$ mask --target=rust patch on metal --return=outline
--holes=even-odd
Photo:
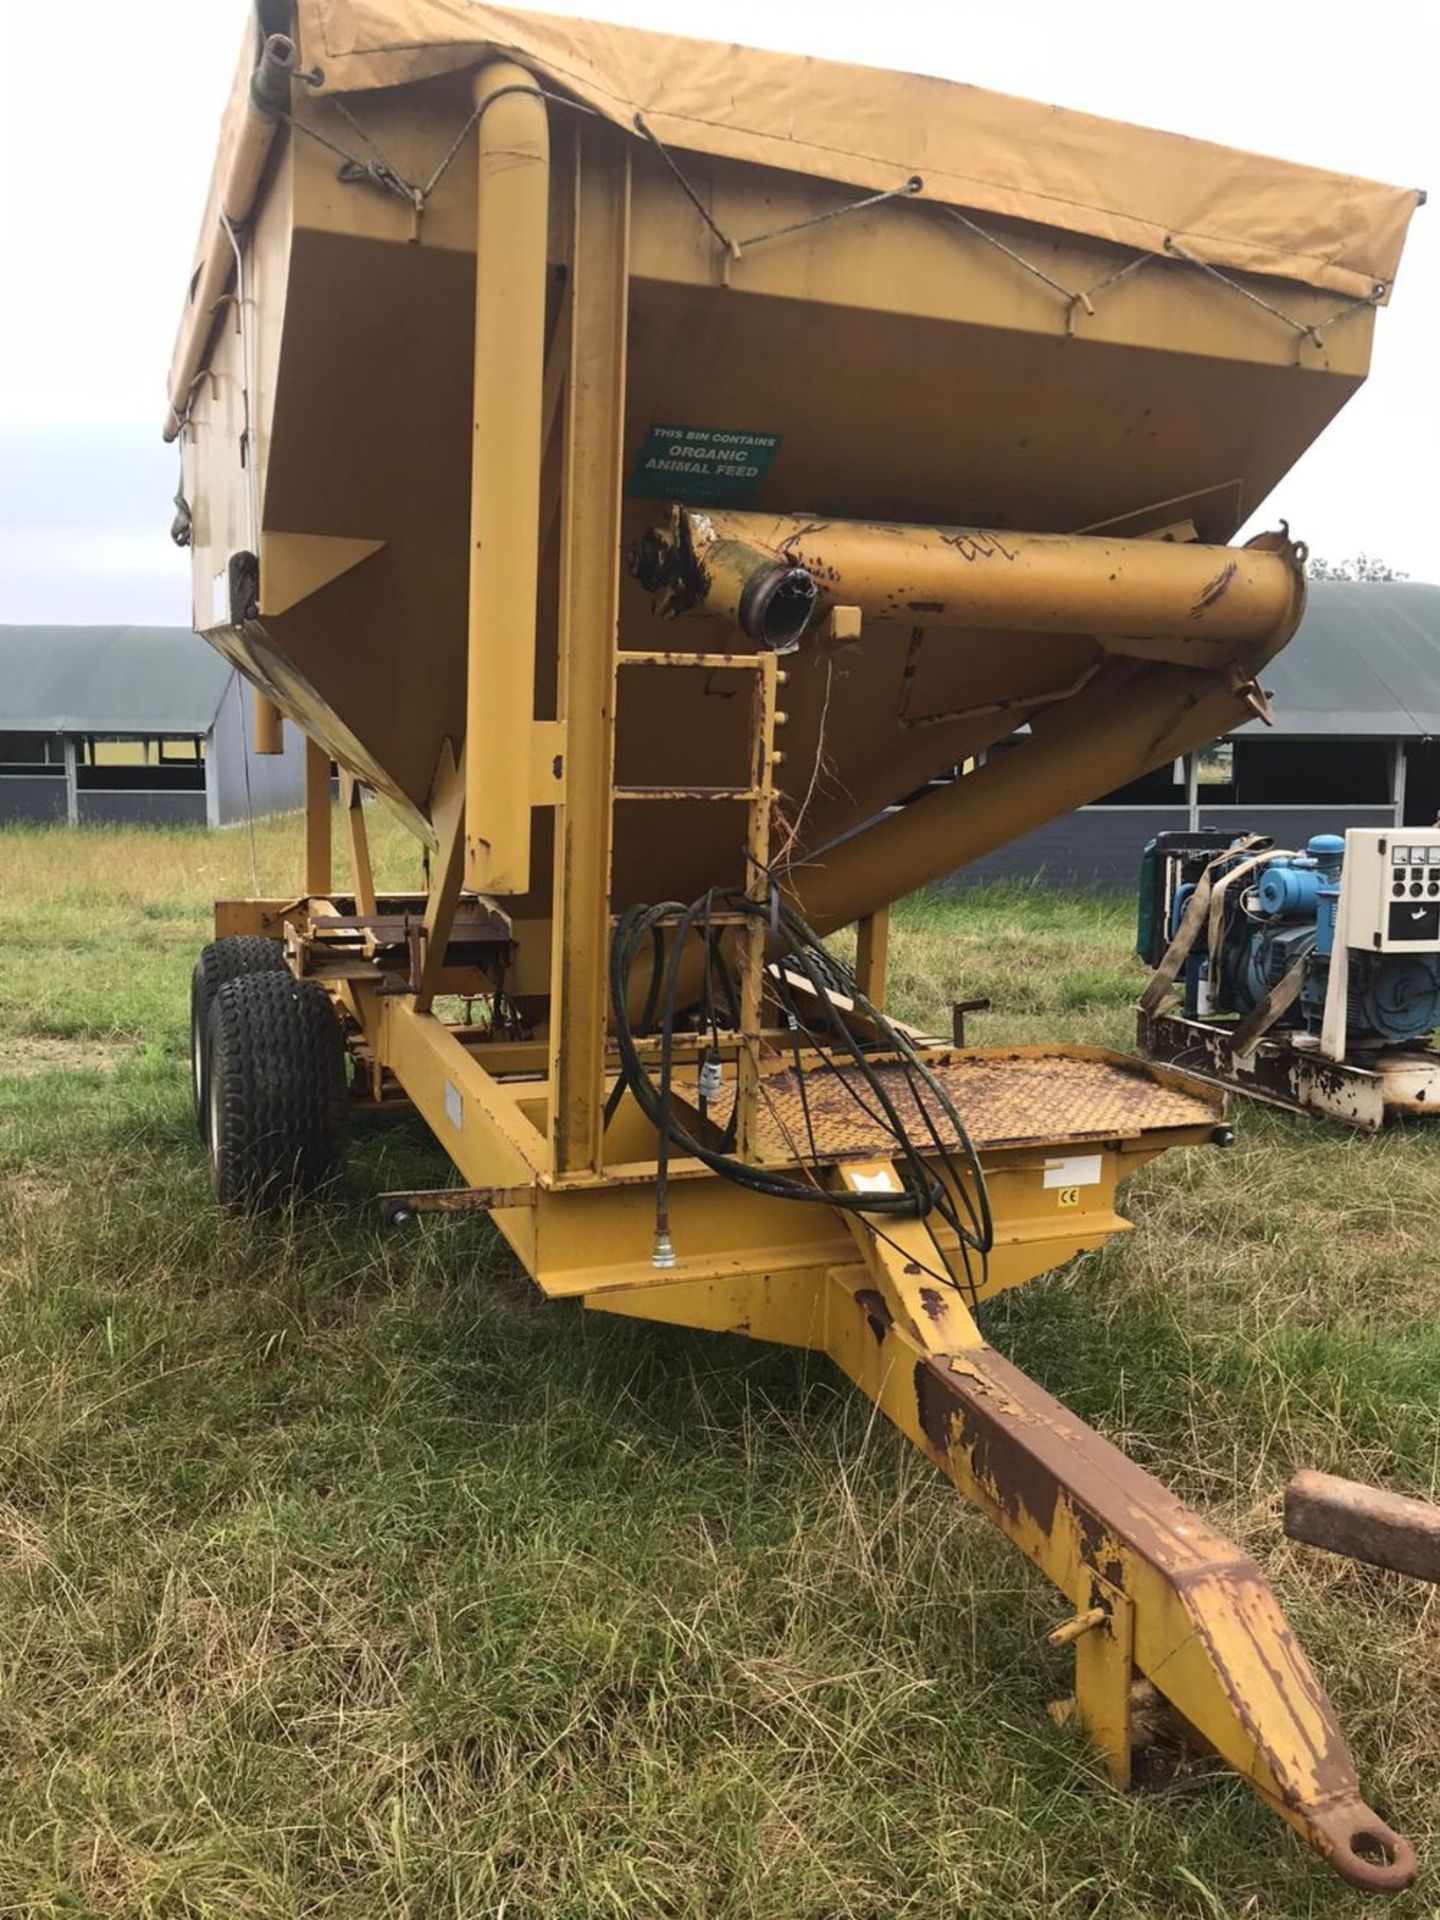
[[[1013,1521],[1024,1512],[1044,1534],[1051,1530],[1060,1493],[1059,1480],[1037,1457],[1016,1416],[1018,1408],[988,1394],[976,1372],[958,1372],[949,1358],[941,1357],[916,1362],[917,1412],[929,1443],[943,1453],[963,1451],[980,1486]]]
[[[1237,563],[1232,560],[1206,585],[1190,610],[1190,619],[1197,619],[1222,598],[1237,575],[1238,569]]]
[[[1009,1514],[1022,1506],[1048,1530],[1061,1495],[1073,1512],[1079,1533],[1105,1561],[1127,1548],[1160,1568],[1176,1589],[1224,1575],[1263,1584],[1253,1560],[1182,1504],[1169,1490],[990,1347],[982,1347],[956,1355],[935,1357],[916,1363],[916,1387],[922,1427],[932,1445],[966,1452],[987,1493]]]
[[[868,1324],[877,1344],[882,1344],[894,1320],[888,1304],[880,1292],[870,1289],[862,1289],[856,1291],[855,1299],[865,1312]]]
[[[1381,1127],[1392,1114],[1382,1086],[1374,1072],[1355,1062],[1330,1063],[1311,1053],[1301,1053],[1283,1038],[1263,1038],[1254,1052],[1237,1064],[1229,1029],[1174,1014],[1147,1014],[1142,1008],[1137,1015],[1137,1049],[1151,1059],[1182,1065],[1185,1071],[1254,1098],[1299,1113],[1316,1112],[1372,1131]]]
[[[1118,1554],[1116,1542],[1097,1517],[1088,1511],[1080,1510],[1076,1516],[1083,1558],[1088,1566],[1114,1587],[1123,1590],[1125,1585],[1124,1568]]]
[[[948,1307],[943,1295],[937,1288],[925,1287],[920,1290],[921,1304],[928,1318],[937,1325],[946,1317]]]
[[[927,1442],[937,1453],[946,1454],[950,1447],[950,1417],[957,1404],[955,1395],[947,1389],[936,1361],[922,1359],[916,1362],[914,1371],[918,1421]]]
[[[649,529],[631,547],[627,556],[628,570],[644,591],[653,597],[664,617],[673,618],[703,603],[710,588],[710,576],[690,543],[687,523],[682,518],[677,539],[667,540],[660,529]]]

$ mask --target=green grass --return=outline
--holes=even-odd
[[[252,891],[252,849],[244,835],[0,832],[0,1914],[7,1916],[670,1917],[775,1920],[1350,1915],[1363,1907],[1229,1776],[1195,1762],[1158,1790],[1118,1800],[1043,1705],[1068,1686],[1064,1660],[1043,1646],[1056,1598],[822,1362],[728,1340],[601,1319],[539,1300],[479,1222],[453,1221],[398,1240],[376,1230],[365,1196],[440,1171],[421,1129],[401,1118],[363,1133],[344,1201],[307,1220],[259,1227],[215,1214],[190,1126],[184,1050],[187,976],[213,896]],[[1323,1675],[1375,1803],[1424,1847],[1440,1816],[1440,1620],[1431,1591],[1289,1546],[1278,1531],[1279,1492],[1292,1468],[1308,1463],[1429,1493],[1440,1476],[1440,1275],[1434,1250],[1440,1135],[1417,1130],[1373,1141],[1249,1108],[1235,1152],[1168,1155],[1129,1186],[1133,1235],[990,1308],[986,1326],[1001,1347],[1256,1552]],[[919,899],[899,914],[891,987],[901,1012],[934,1024],[952,997],[992,997],[980,1040],[1127,1039],[1129,903],[998,886],[961,900]],[[285,891],[299,861],[295,822],[262,826],[253,851],[261,890]],[[1434,1914],[1435,1869],[1390,1914]],[[381,874],[413,884],[409,850],[386,838]]]

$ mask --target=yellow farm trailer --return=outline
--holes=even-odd
[[[1304,550],[1283,531],[1232,547],[1235,532],[1363,380],[1416,195],[939,82],[440,0],[260,0],[226,124],[168,386],[198,629],[255,683],[257,750],[273,750],[282,712],[310,739],[305,878],[296,898],[223,901],[195,978],[195,1105],[221,1199],[248,1206],[301,1199],[335,1178],[347,1111],[405,1100],[425,1119],[463,1184],[393,1198],[397,1211],[485,1209],[542,1291],[596,1310],[823,1350],[1061,1591],[1077,1711],[1116,1786],[1128,1784],[1141,1696],[1228,1763],[1345,1878],[1366,1889],[1408,1885],[1413,1851],[1365,1802],[1328,1702],[1257,1566],[990,1347],[976,1320],[986,1301],[1125,1231],[1115,1192],[1124,1175],[1166,1149],[1224,1140],[1221,1097],[1182,1073],[1086,1047],[987,1050],[924,1037],[886,1014],[887,909],[897,898],[1265,710],[1259,675],[1301,616]],[[377,893],[365,839],[364,792],[390,806],[428,851],[425,892]],[[353,880],[336,891],[330,848],[331,762],[339,766]],[[823,942],[858,924],[853,973]],[[483,1017],[445,1018],[457,994]]]

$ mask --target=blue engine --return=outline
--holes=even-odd
[[[1192,1017],[1248,1013],[1300,962],[1305,966],[1298,1002],[1276,1021],[1276,1028],[1320,1033],[1331,965],[1349,966],[1347,1038],[1370,1046],[1414,1042],[1440,1026],[1440,952],[1406,953],[1334,950],[1345,842],[1339,835],[1312,837],[1304,853],[1275,859],[1238,881],[1224,894],[1217,966],[1212,970],[1208,939],[1202,930],[1185,971],[1185,1012]],[[1195,887],[1193,881],[1177,887],[1171,904],[1170,931],[1173,936]],[[1217,880],[1247,857],[1238,850],[1233,861],[1214,869]]]

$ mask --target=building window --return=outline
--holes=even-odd
[[[1202,806],[1230,805],[1237,803],[1236,743],[1230,740],[1221,740],[1201,749],[1196,756],[1196,781],[1198,802]]]
[[[77,757],[77,786],[80,792],[147,792],[204,791],[205,769],[200,740],[195,736],[173,736],[147,739],[87,736]]]
[[[1392,803],[1392,745],[1386,740],[1309,740],[1244,738],[1234,743],[1237,802],[1243,806],[1386,806]],[[1201,799],[1217,803],[1202,787]]]
[[[1182,762],[1171,760],[1147,774],[1107,794],[1094,804],[1102,806],[1167,806],[1183,807],[1186,803],[1186,789]]]
[[[63,774],[64,748],[62,735],[27,731],[0,731],[0,775],[29,775],[49,773]]]

